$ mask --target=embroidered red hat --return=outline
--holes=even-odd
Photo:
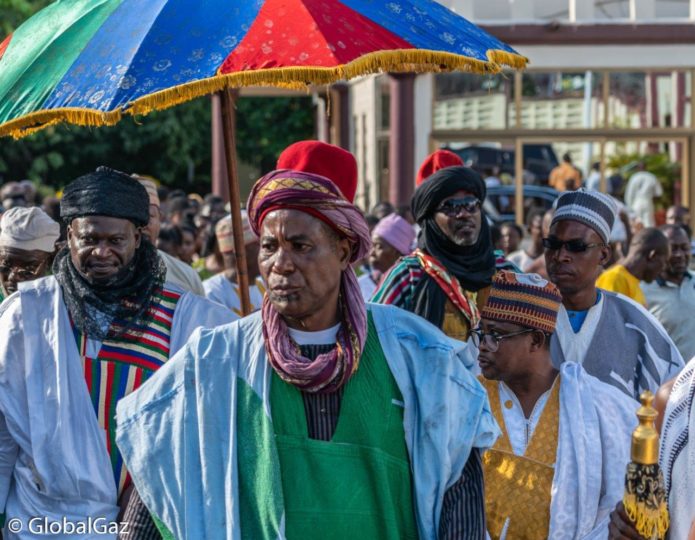
[[[349,152],[337,146],[319,141],[301,141],[291,145],[284,150],[278,158],[277,169],[288,169],[320,175],[330,180],[336,185],[347,200],[353,204],[357,188],[357,163],[355,157]]]
[[[416,185],[420,185],[428,178],[437,171],[444,168],[455,166],[460,166],[464,165],[462,159],[456,154],[447,150],[437,150],[428,156],[421,165],[418,171],[416,179]]]

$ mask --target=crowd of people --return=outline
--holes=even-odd
[[[640,394],[654,392],[661,431],[660,463],[670,515],[670,539],[687,539],[695,521],[695,446],[688,437],[693,415],[695,332],[689,310],[695,307],[695,282],[690,270],[691,240],[684,208],[669,209],[667,224],[657,228],[610,195],[568,178],[571,162],[553,177],[562,192],[550,210],[530,212],[525,229],[509,222],[497,227],[485,216],[486,181],[449,151],[435,151],[420,167],[410,208],[395,208],[385,201],[365,213],[354,204],[358,165],[350,152],[316,140],[293,143],[278,157],[277,168],[256,181],[241,216],[252,314],[242,308],[231,210],[221,198],[165,189],[152,178],[101,167],[67,184],[60,195],[39,200],[32,182],[11,182],[0,189],[0,503],[3,538],[26,539],[49,533],[59,538],[448,539],[541,539],[642,538],[622,502]]]

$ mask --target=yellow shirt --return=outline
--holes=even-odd
[[[622,265],[616,264],[601,274],[596,282],[596,286],[605,290],[623,294],[646,307],[646,298],[640,287],[640,280],[633,275]]]

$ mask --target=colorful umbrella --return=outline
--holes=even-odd
[[[96,126],[116,124],[124,114],[142,115],[215,92],[221,92],[233,223],[242,305],[246,313],[249,305],[234,146],[233,101],[229,88],[245,86],[276,86],[302,88],[379,72],[434,72],[460,70],[482,73],[497,73],[503,65],[522,69],[528,61],[505,44],[433,0],[58,0],[30,19],[0,44],[0,135],[22,136],[59,122]]]
[[[117,123],[123,114],[145,114],[232,86],[299,86],[328,83],[374,72],[426,72],[458,69],[490,74],[499,71],[501,63],[521,69],[527,62],[509,46],[432,0],[243,0],[59,0],[34,16],[0,44],[0,135],[22,136],[28,131],[61,121],[84,125],[100,125]]]

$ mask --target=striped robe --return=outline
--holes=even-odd
[[[115,443],[115,419],[116,405],[118,401],[138,388],[160,367],[168,360],[170,353],[170,343],[173,318],[181,293],[166,287],[155,294],[155,299],[149,311],[147,324],[130,328],[124,335],[98,343],[92,344],[73,324],[73,331],[80,354],[87,387],[99,424],[106,434],[106,443],[119,495],[129,482],[122,458]]]

